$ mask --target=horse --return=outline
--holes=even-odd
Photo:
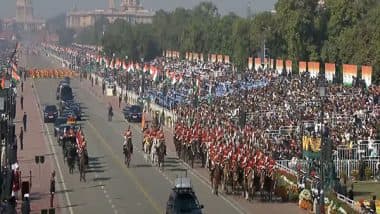
[[[219,164],[215,164],[215,165],[212,171],[212,183],[213,193],[218,196],[218,192],[220,183],[221,182],[222,174],[223,173],[220,165]]]
[[[273,172],[268,172],[268,170],[262,170],[261,173],[260,181],[261,187],[261,196],[265,199],[267,198],[270,202],[272,199],[272,194],[275,188],[276,183],[275,176]],[[266,195],[265,193],[269,194],[267,196],[266,198],[265,195]]]
[[[255,174],[253,169],[251,168],[247,170],[244,175],[245,175],[244,182],[244,192],[245,198],[246,200],[250,200],[253,199],[254,191],[254,180]]]
[[[190,164],[193,169],[194,167],[194,161],[198,150],[197,147],[197,141],[193,140],[189,146],[188,147],[188,158],[189,164]]]
[[[183,154],[184,158],[184,162],[188,163],[193,169],[194,167],[194,162],[197,152],[197,147],[196,142],[195,140],[191,140],[189,144],[184,144]]]
[[[65,141],[63,141],[61,147],[62,145],[63,159],[64,164],[66,164],[66,161],[68,157],[69,153],[69,149],[67,147],[69,146],[67,146]]]
[[[80,177],[80,181],[82,181],[82,179],[85,183],[86,181],[86,164],[85,164],[86,162],[85,157],[83,149],[81,152],[80,150],[79,157],[79,167]]]
[[[254,191],[253,189],[254,194],[258,191],[260,191],[261,187],[261,177],[259,171],[256,169],[254,169],[255,177],[254,175],[253,185]]]
[[[125,157],[124,161],[128,168],[130,166],[131,156],[133,153],[133,147],[132,140],[129,138],[123,145],[123,153]]]
[[[156,161],[157,157],[157,148],[158,142],[157,142],[158,140],[157,139],[153,139],[153,141],[151,145],[150,154],[150,159],[153,166],[155,164],[157,160]]]
[[[276,182],[275,173],[272,171],[268,172],[267,171],[266,180],[266,184],[265,184],[267,192],[268,192],[268,197],[269,201],[272,201],[272,194],[274,193],[276,185]]]
[[[178,157],[181,157],[181,141],[179,140],[177,135],[175,134],[173,138],[174,146],[175,144],[175,149],[177,153]]]
[[[231,168],[229,162],[226,162],[223,168],[223,179],[222,188],[225,192],[225,193],[229,194],[228,187],[232,185],[233,180],[232,179],[232,175]]]
[[[150,155],[152,144],[152,140],[147,138],[144,140],[144,146],[143,150],[145,154],[144,157],[145,155],[145,160],[147,161],[149,155]]]
[[[232,167],[232,190],[233,194],[236,194],[237,190],[243,186],[242,183],[244,175],[244,174],[241,168],[237,166],[233,166],[235,167]]]
[[[188,145],[183,141],[179,142],[181,143],[180,147],[181,147],[180,151],[181,159],[185,162],[187,162],[188,156],[187,158],[188,149]]]
[[[166,153],[166,146],[165,142],[160,140],[158,143],[156,150],[156,152],[158,159],[158,167],[160,167],[164,168],[164,161]]]
[[[200,149],[199,153],[201,161],[201,167],[204,168],[206,164],[207,148],[207,147],[206,143],[201,143],[200,148],[198,149]]]
[[[69,169],[69,173],[72,174],[73,174],[75,166],[75,162],[77,155],[76,149],[73,145],[69,146],[68,150],[67,161]]]

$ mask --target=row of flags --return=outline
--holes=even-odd
[[[20,81],[21,79],[20,75],[18,73],[18,66],[16,61],[15,60],[11,60],[10,65],[11,75],[12,81],[16,82],[16,83]],[[3,74],[0,85],[2,89],[5,88],[5,78],[6,78],[4,74]],[[17,43],[16,46],[16,53],[17,53],[21,46],[20,43]],[[4,69],[0,69],[0,73],[1,72],[7,71]]]
[[[266,58],[258,58],[248,57],[248,69],[251,70],[254,68],[256,70],[269,68],[271,69],[275,69],[278,74],[280,74],[284,71],[290,74],[293,70],[293,63],[291,60],[275,59],[277,60]],[[329,81],[333,81],[336,71],[336,63],[326,63],[322,64],[316,61],[299,61],[298,63],[299,73],[301,74],[308,71],[311,78],[316,78],[321,70],[322,66],[324,66],[325,74],[325,78]],[[352,78],[358,76],[359,66],[350,64],[342,64],[343,80],[343,84],[348,85],[352,85]],[[372,84],[372,78],[373,70],[372,66],[365,66],[361,66],[362,78],[366,83],[367,87]]]
[[[98,65],[103,66],[108,69],[114,70],[118,70],[128,72],[137,72],[141,71],[145,73],[150,75],[153,81],[158,81],[159,77],[164,77],[160,79],[167,79],[174,85],[178,83],[179,84],[183,82],[183,74],[176,71],[167,69],[164,72],[159,66],[146,64],[142,65],[139,63],[131,61],[128,64],[126,61],[119,58],[110,58],[98,56],[96,59],[96,63],[98,63]]]

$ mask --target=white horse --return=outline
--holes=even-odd
[[[149,155],[150,143],[149,141],[145,141],[144,144],[144,154],[145,152],[144,157],[147,162],[149,157],[150,159]]]
[[[151,150],[150,157],[152,165],[155,165],[157,161],[157,147],[158,143],[156,139],[153,139]]]

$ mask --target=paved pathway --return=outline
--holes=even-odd
[[[22,174],[22,181],[31,181],[31,194],[30,196],[32,213],[40,213],[40,209],[46,209],[50,208],[50,176],[52,171],[55,170],[54,165],[54,155],[49,148],[47,139],[44,132],[44,125],[41,116],[41,110],[37,102],[33,86],[32,88],[33,81],[29,79],[24,84],[24,89],[22,93],[20,84],[18,88],[16,126],[16,134],[19,138],[20,128],[22,124],[23,113],[26,112],[28,117],[27,130],[24,134],[24,147],[21,151],[20,140],[18,139],[18,158],[20,167]],[[35,156],[45,156],[45,163],[40,165],[35,164]],[[21,94],[23,94],[24,100],[24,110],[21,109],[20,100]],[[28,64],[27,60],[24,56],[22,63],[24,66]],[[54,207],[58,207],[58,200],[54,200]],[[21,197],[21,190],[19,194]]]

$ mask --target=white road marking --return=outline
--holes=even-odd
[[[61,166],[58,160],[56,151],[54,147],[53,141],[52,141],[50,132],[48,128],[47,124],[43,123],[43,121],[41,115],[41,113],[39,117],[41,123],[44,127],[46,132],[47,132],[47,136],[50,147],[50,150],[53,152],[55,161],[57,166],[60,178],[62,181],[62,186],[64,190],[67,190],[67,187],[65,183],[62,171]],[[72,203],[71,202],[67,191],[64,192],[64,193],[70,214],[74,214],[73,208],[71,207]],[[36,93],[37,88],[33,87],[33,93],[36,99],[37,107],[39,110],[40,113],[41,111],[40,106],[41,106],[39,97]],[[32,80],[32,84],[35,85],[34,82],[33,78]]]

